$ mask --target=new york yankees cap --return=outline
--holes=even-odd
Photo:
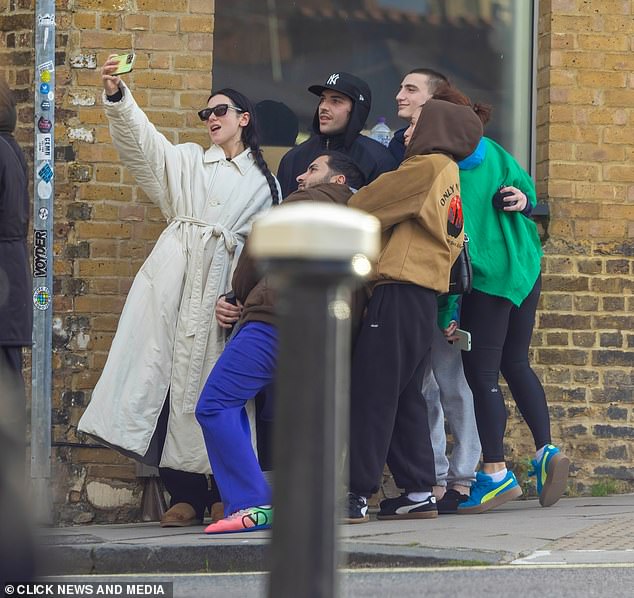
[[[324,84],[318,85],[313,85],[308,87],[308,91],[318,96],[325,90],[330,90],[337,91],[351,98],[353,102],[362,104],[369,108],[371,103],[371,94],[370,89],[366,82],[355,76],[345,72],[336,72],[329,75]]]

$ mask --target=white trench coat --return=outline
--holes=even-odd
[[[229,162],[220,147],[213,145],[206,150],[194,143],[172,145],[151,123],[123,85],[123,100],[114,103],[104,100],[112,138],[121,158],[145,192],[161,209],[168,222],[151,253],[137,274],[128,295],[104,369],[78,426],[79,430],[146,462],[151,440],[169,389],[170,407],[166,439],[159,466],[196,473],[210,473],[210,468],[200,427],[194,416],[195,407],[208,375],[224,347],[224,331],[217,324],[214,311],[218,297],[229,290],[232,273],[255,215],[271,207],[270,188],[248,149]]]

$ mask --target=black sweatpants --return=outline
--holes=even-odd
[[[426,363],[430,356],[433,329],[436,325],[437,311],[436,292],[413,284],[386,284],[376,287],[371,298],[353,352],[351,377],[350,442],[350,492],[369,497],[379,489],[384,465],[387,461],[397,486],[407,492],[430,491],[435,481],[434,457],[430,437],[426,403],[421,392]]]
[[[468,383],[473,393],[477,427],[483,451],[483,461],[489,463],[504,462],[503,442],[507,418],[507,413],[502,393],[498,383],[500,370],[506,381],[514,400],[531,432],[537,449],[551,442],[549,414],[544,389],[529,363],[529,349],[541,287],[541,277],[538,277],[534,287],[519,307],[514,306],[510,301],[475,290],[462,298],[461,327],[472,334],[472,351],[462,352],[464,371]]]

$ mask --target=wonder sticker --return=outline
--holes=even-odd
[[[33,294],[33,302],[36,308],[43,311],[48,309],[51,301],[51,296],[49,288],[45,286],[40,287],[36,288]]]

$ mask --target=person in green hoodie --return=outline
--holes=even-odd
[[[529,349],[541,287],[541,244],[535,223],[528,217],[537,200],[532,178],[505,149],[491,139],[483,137],[473,153],[458,163],[466,231],[469,236],[473,275],[473,291],[462,298],[461,325],[472,334],[472,350],[463,354],[464,372],[473,393],[477,425],[483,451],[482,468],[477,474],[469,499],[458,506],[458,513],[482,513],[520,496],[522,491],[513,473],[506,468],[503,444],[507,415],[504,399],[498,382],[500,371],[504,377],[516,404],[532,433],[537,453],[532,463],[541,506],[550,506],[557,502],[566,488],[570,461],[557,447],[551,444],[550,421],[544,388],[529,364]],[[462,105],[471,105],[470,100],[455,88],[445,85],[435,92],[434,97]],[[476,103],[473,108],[485,125],[491,111]]]

